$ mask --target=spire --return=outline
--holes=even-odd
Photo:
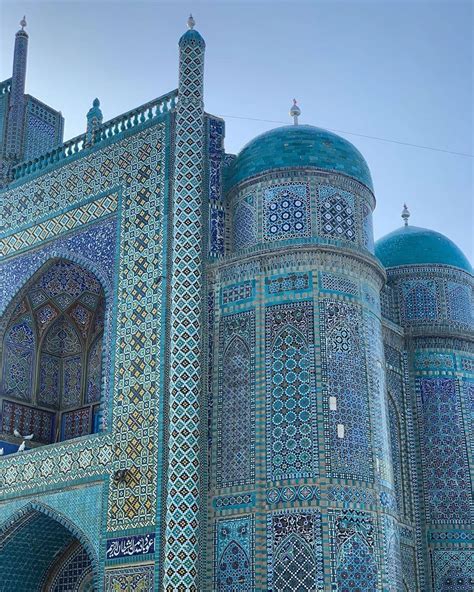
[[[404,225],[407,226],[408,226],[408,220],[410,216],[410,213],[407,207],[406,202],[403,207],[403,210],[401,216],[404,221]]]
[[[296,99],[293,99],[293,104],[289,112],[290,116],[293,117],[294,125],[298,125],[298,118],[301,114],[301,109],[298,107]]]
[[[20,22],[21,30],[22,30],[22,32],[27,25],[26,18],[24,15],[22,19]]]
[[[194,29],[195,23],[195,19],[194,19],[192,14],[190,14],[187,21],[187,25],[190,30]]]

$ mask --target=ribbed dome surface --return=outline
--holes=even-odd
[[[377,241],[375,245],[375,254],[386,268],[409,265],[432,264],[450,265],[472,273],[472,268],[467,258],[455,243],[442,234],[431,230],[408,225],[396,230]]]
[[[238,183],[256,175],[275,169],[291,167],[313,167],[325,170],[344,174],[354,178],[373,190],[372,180],[368,166],[362,155],[350,142],[335,134],[323,129],[307,125],[292,125],[274,129],[258,136],[249,142],[240,152],[228,169],[226,178],[228,190]]]

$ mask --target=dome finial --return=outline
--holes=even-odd
[[[24,29],[27,25],[26,18],[24,15],[22,19],[20,22],[21,30],[25,30]]]
[[[405,226],[408,226],[408,220],[410,216],[410,213],[407,207],[406,202],[403,207],[403,210],[401,216],[404,221]]]
[[[293,104],[289,112],[290,116],[293,117],[294,125],[298,125],[298,118],[301,114],[301,109],[298,107],[296,99],[293,99]]]
[[[190,14],[187,21],[188,28],[191,30],[194,29],[195,24],[195,20],[192,15],[193,14]]]

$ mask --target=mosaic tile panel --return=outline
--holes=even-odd
[[[439,549],[431,552],[431,561],[435,588],[436,592],[471,592],[474,584],[474,551],[471,549]]]
[[[91,415],[91,407],[79,409],[71,411],[63,412],[61,420],[61,439],[66,440],[86,435],[91,433],[92,422]]]
[[[417,576],[415,548],[402,544],[400,546],[402,569],[402,573],[404,588],[402,588],[408,592],[417,592],[418,589]]]
[[[354,295],[358,295],[359,290],[355,282],[351,281],[349,278],[328,273],[324,272],[321,272],[320,277],[320,287],[321,291],[339,292]]]
[[[3,352],[2,389],[5,396],[10,396],[27,401],[32,399],[32,391],[36,341],[33,329],[34,324],[30,315],[26,315],[16,320],[8,329],[4,338],[3,348]]]
[[[334,582],[336,583],[338,592],[354,592],[354,590],[362,590],[366,592],[374,592],[380,589],[378,583],[378,569],[376,553],[376,535],[373,520],[369,514],[355,510],[345,510],[338,513],[331,512],[330,517],[330,528],[332,540],[332,547],[331,556]],[[359,568],[363,565],[364,569]]]
[[[215,591],[220,592],[250,592],[254,589],[253,584],[253,549],[254,545],[253,516],[245,516],[237,518],[217,520],[215,530]]]
[[[324,590],[323,573],[321,516],[316,510],[303,511],[291,510],[282,510],[267,515],[268,589],[274,592],[312,592]]]
[[[470,286],[461,284],[454,282],[447,282],[446,291],[446,298],[447,314],[448,318],[462,324],[471,325],[473,320],[473,314],[472,289]]]
[[[94,222],[106,215],[116,211],[117,205],[117,194],[110,194],[100,198],[89,204],[87,208],[75,208],[65,213],[30,227],[24,230],[0,239],[0,255],[5,256],[17,253],[22,250],[26,249],[37,243],[56,237],[66,231],[81,227],[88,223]]]
[[[209,248],[209,253],[211,257],[216,257],[224,254],[225,211],[222,202],[222,162],[224,154],[223,146],[224,132],[225,125],[223,120],[208,118],[208,154],[209,170],[208,175],[210,208],[209,213],[209,239],[210,243]]]
[[[267,294],[272,295],[287,292],[306,290],[310,288],[311,278],[311,274],[307,273],[290,273],[292,274],[282,275],[275,277],[265,279]]]
[[[470,473],[466,447],[466,443],[455,380],[448,378],[425,378],[418,381],[420,411],[422,415],[421,436],[423,451],[423,469],[425,484],[425,492],[428,521],[434,524],[457,523],[470,523],[472,508]]]
[[[318,457],[314,366],[313,305],[307,301],[288,305],[278,305],[266,308],[266,376],[267,398],[267,480],[289,479],[314,476],[318,475]]]
[[[129,592],[133,591],[140,592],[152,592],[154,589],[154,564],[147,565],[131,566],[112,568],[106,569],[104,579],[104,592]]]
[[[334,477],[345,478],[358,478],[368,481],[373,480],[372,453],[370,430],[370,415],[366,369],[364,334],[364,325],[361,311],[359,306],[341,301],[324,299],[321,303],[320,318],[323,393],[325,409],[325,427],[326,455],[329,474]],[[336,397],[336,409],[329,409],[329,397]],[[339,438],[337,425],[344,425],[344,438]]]
[[[386,487],[393,488],[393,475],[392,471],[389,436],[389,423],[387,415],[386,385],[384,367],[384,356],[381,326],[379,319],[371,313],[365,313],[364,317],[366,337],[365,335],[368,383],[372,417],[371,424],[373,454],[375,458],[375,472],[377,480]]]
[[[386,584],[385,589],[389,592],[399,592],[403,590],[403,582],[401,561],[400,538],[397,524],[393,517],[385,515],[382,518],[383,540],[385,574],[385,580]]]
[[[306,184],[289,184],[287,185],[278,185],[267,188],[264,192],[263,203],[264,239],[270,241],[311,235],[310,216],[309,189]]]
[[[401,292],[401,312],[402,320],[406,322],[415,321],[432,321],[437,319],[439,314],[438,293],[437,287],[435,282],[430,280],[409,280],[402,283]]]
[[[232,304],[243,300],[247,300],[252,298],[254,293],[254,282],[245,282],[243,283],[234,285],[222,288],[221,295],[221,301],[223,305]]]
[[[402,445],[401,424],[398,411],[391,397],[389,400],[388,410],[390,437],[391,453],[393,472],[395,491],[397,502],[397,506],[402,514],[404,507],[403,482],[402,457]]]
[[[357,237],[356,220],[355,216],[354,195],[349,192],[333,186],[325,185],[320,185],[318,189],[318,207],[319,230],[321,235],[331,237],[340,240],[355,242]]]
[[[223,317],[220,326],[220,349],[218,415],[217,424],[217,458],[216,479],[218,487],[248,484],[254,482],[255,470],[255,369],[255,320],[253,311]]]
[[[235,205],[234,207],[232,221],[233,219],[233,246],[234,250],[239,250],[253,245],[256,241],[257,230],[256,211],[254,205],[254,198],[250,195]]]

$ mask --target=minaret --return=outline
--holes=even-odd
[[[6,143],[6,158],[13,164],[21,158],[23,145],[23,130],[24,120],[26,67],[27,61],[28,35],[24,29],[26,25],[26,20],[24,16],[20,23],[21,29],[16,33],[11,88],[9,103],[8,125]]]
[[[202,356],[201,341],[203,241],[202,211],[203,207],[204,133],[203,80],[205,41],[194,28],[195,20],[190,16],[188,20],[188,30],[179,41],[179,81],[175,128],[175,157],[172,231],[173,235],[171,280],[169,405],[168,488],[166,507],[166,531],[162,589],[170,592],[178,590],[195,591],[202,589],[198,583],[199,521],[201,513],[200,490],[201,457],[200,444],[200,409],[202,394]]]

